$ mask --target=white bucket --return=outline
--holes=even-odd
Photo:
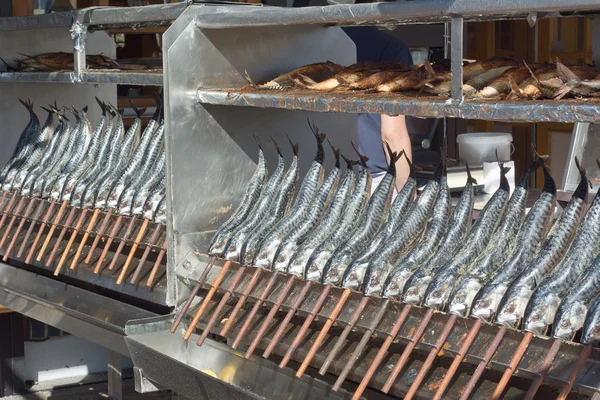
[[[481,165],[485,162],[494,162],[497,160],[496,155],[497,150],[498,161],[509,161],[511,153],[511,143],[513,139],[511,133],[483,132],[480,133],[470,133],[458,135],[457,140],[459,147],[459,159],[471,165]]]

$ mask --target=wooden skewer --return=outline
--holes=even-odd
[[[166,252],[167,243],[166,239],[164,240],[163,246],[159,252],[157,257],[150,274],[146,283],[147,287],[152,287],[158,271],[158,269]]]
[[[480,329],[482,322],[480,319],[475,319],[474,324],[469,332],[458,353],[455,357],[450,367],[444,376],[444,377],[433,398],[433,400],[440,400],[442,397],[446,389],[467,353],[476,336]]]
[[[9,199],[8,204],[4,207],[2,211],[3,215],[0,219],[0,228],[3,226],[8,216],[8,211],[11,210],[18,196],[16,193]]]
[[[283,334],[292,317],[293,317],[304,300],[308,292],[312,285],[312,281],[307,280],[304,285],[291,308],[286,315],[269,344],[262,356],[264,358],[268,358],[276,345]]]
[[[144,219],[144,220],[136,238],[131,248],[130,252],[126,261],[117,280],[117,285],[121,284],[125,278],[127,272],[135,254],[140,242],[141,241],[149,223],[149,219]]]
[[[111,231],[108,239],[98,260],[94,270],[94,274],[99,274],[104,260],[115,237],[118,231],[123,218],[123,216],[119,215],[116,220],[114,225]],[[100,234],[97,236],[100,237]]]
[[[242,266],[238,268],[238,269],[229,287],[226,292],[223,296],[216,309],[212,314],[211,318],[204,329],[200,338],[197,343],[198,346],[201,346],[209,335],[217,320],[221,311],[229,299],[232,295],[247,268],[248,267]]]
[[[337,355],[347,337],[357,322],[360,317],[362,312],[368,303],[370,298],[365,295],[361,300],[351,318],[351,320],[342,333],[338,338],[333,348],[319,371],[319,375],[325,375],[331,363]]]
[[[412,351],[420,339],[424,332],[433,314],[434,310],[429,308],[426,313],[417,329],[414,333],[409,342],[405,348],[400,358],[394,367],[383,388],[382,391],[387,394],[393,385],[397,378],[400,373],[406,364],[409,358]]]
[[[256,268],[241,296],[239,298],[232,312],[228,318],[224,326],[219,334],[221,336],[226,336],[227,333],[236,319],[238,313],[252,290],[257,282],[263,270],[262,268]]]
[[[438,353],[442,347],[453,328],[457,318],[457,314],[452,314],[440,334],[434,346],[431,350],[427,358],[423,364],[405,397],[404,400],[410,400],[413,398],[422,382],[433,363]]]
[[[407,317],[412,307],[410,304],[406,304],[403,309],[387,337],[372,362],[360,383],[352,398],[354,400],[360,399],[364,391],[367,387],[372,377],[383,360],[384,357]],[[348,369],[345,375],[340,376],[333,387],[334,391],[338,391],[342,384],[349,370],[348,365],[344,370]],[[369,332],[368,338],[370,338],[373,332]],[[353,359],[358,358],[358,354],[357,353]]]
[[[157,224],[149,240],[147,247],[146,247],[142,256],[139,261],[137,266],[131,278],[130,283],[135,285],[139,278],[143,265],[145,262],[152,249],[152,246],[156,243],[161,232],[162,224]]]
[[[550,371],[551,366],[554,359],[558,353],[562,344],[562,340],[558,339],[554,339],[553,343],[549,351],[544,360],[539,372],[539,376],[533,381],[524,399],[525,400],[533,400],[535,395],[545,379],[548,375]]]
[[[80,243],[70,266],[70,269],[73,270],[77,267],[82,252],[86,242],[90,235],[91,229],[94,225],[96,221],[100,211],[100,209],[95,209],[91,219]],[[76,231],[74,231],[72,237],[76,235]]]
[[[193,300],[199,291],[207,277],[210,271],[216,260],[216,257],[213,256],[209,261],[198,281],[197,284],[191,292],[183,307],[180,310],[174,322],[171,327],[170,332],[174,333],[181,322],[182,318],[187,312]]]
[[[20,221],[16,231],[9,245],[3,258],[3,260],[5,263],[8,259],[11,252],[26,221],[29,216],[34,204],[33,199],[30,199],[26,209]]]
[[[65,235],[69,226],[71,225],[75,215],[77,209],[76,207],[72,207],[68,215],[65,223],[61,230],[57,239],[53,247],[47,262],[45,266],[50,267],[53,261]]]
[[[40,251],[36,259],[38,262],[42,260],[43,256],[48,245],[57,226],[60,221],[65,210],[68,204],[67,200],[63,201],[61,206],[57,213],[53,223],[52,224]]]
[[[116,251],[114,254],[110,264],[109,265],[109,270],[114,270],[116,266],[116,262],[122,251],[124,247],[126,242],[130,237],[132,235],[135,224],[136,218],[132,217],[123,237],[122,238]]]
[[[510,361],[509,366],[505,371],[494,392],[492,396],[492,400],[498,400],[501,396],[505,389],[511,377],[525,353],[533,337],[533,332],[527,332],[524,336],[516,351]]]
[[[26,244],[27,244],[30,237],[36,224],[36,222],[40,216],[43,210],[43,201],[40,199],[37,207],[27,231],[23,241],[17,253],[17,258],[21,258],[25,249]],[[25,220],[26,218],[22,219]],[[32,202],[33,204],[33,199]]]
[[[246,353],[244,357],[247,359],[249,359],[260,342],[261,338],[262,339],[275,315],[285,300],[288,294],[292,287],[294,281],[296,277],[293,275],[291,275],[279,295],[275,303],[272,307],[267,316],[264,320],[256,336],[252,342]]]
[[[55,276],[58,276],[66,259],[71,248],[77,235],[79,230],[83,224],[83,222],[88,210],[87,209],[83,209],[77,221],[72,233],[59,261],[54,273]]]
[[[219,287],[227,272],[231,264],[231,261],[227,261],[223,266],[219,274],[211,284],[209,291],[203,301],[200,307],[194,316],[193,319],[184,335],[184,340],[189,340],[189,339],[207,308],[218,287]]]
[[[344,305],[349,297],[351,293],[351,289],[345,289],[340,299],[332,311],[328,318],[326,322],[301,365],[296,374],[296,377],[301,378],[305,371],[308,367],[312,359],[318,350],[321,346],[329,330],[339,315]]]
[[[579,374],[583,368],[592,350],[592,344],[586,344],[583,349],[569,377],[567,385],[565,385],[559,394],[556,400],[565,400],[570,392]]]
[[[49,205],[45,215],[39,228],[33,243],[27,256],[25,263],[30,264],[31,259],[40,240],[43,233],[44,229],[48,222],[50,218],[52,212],[55,206],[56,202],[52,200]],[[40,209],[43,203],[44,202],[40,201]]]
[[[15,210],[9,222],[9,224],[2,237],[0,240],[0,248],[2,248],[10,232],[11,231],[18,214],[21,210],[26,197],[22,196],[18,203],[14,210]],[[2,225],[3,224],[0,224],[0,229]],[[8,215],[7,213],[3,215]]]
[[[111,208],[106,213],[100,228],[97,233],[95,237],[92,245],[84,261],[88,265],[90,262],[94,251],[98,245],[101,238],[108,226],[111,217],[113,213],[113,209]],[[94,225],[90,222],[88,226],[87,230],[91,231]]]

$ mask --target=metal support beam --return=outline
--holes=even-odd
[[[110,350],[108,350],[108,393],[110,398],[114,400],[123,400],[122,385],[122,359],[121,354]]]
[[[463,37],[463,32],[464,22],[463,17],[453,17],[451,24],[451,69],[452,73],[451,84],[451,95],[453,103],[462,103],[463,101],[462,83],[463,79],[463,44],[464,46]]]
[[[14,313],[0,314],[0,397],[15,395],[25,393],[24,362],[24,323],[22,314]]]

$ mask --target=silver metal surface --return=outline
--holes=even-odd
[[[189,343],[181,339],[182,331],[171,334],[168,329],[172,321],[172,315],[161,319],[153,319],[150,325],[152,331],[148,332],[138,329],[137,334],[128,334],[125,340],[129,348],[134,365],[142,369],[146,377],[162,386],[175,389],[178,393],[191,399],[242,399],[247,398],[274,399],[345,399],[349,394],[343,390],[338,393],[332,392],[324,382],[307,376],[297,379],[291,369],[281,369],[273,362],[257,357],[245,360],[242,352],[238,352],[223,344],[208,339],[201,347],[194,345],[199,335],[192,335]],[[128,330],[133,325],[146,325],[146,320],[128,322]]]
[[[109,350],[107,360],[108,358],[108,393],[109,397],[113,400],[123,400],[122,375],[122,361],[121,354],[113,351]]]
[[[17,268],[0,263],[0,304],[22,314],[98,344],[106,348],[128,356],[128,351],[123,340],[125,324],[131,319],[148,318],[156,314],[113,299]]]
[[[576,123],[573,129],[567,161],[564,172],[562,186],[565,191],[574,192],[580,180],[580,173],[575,164],[575,157],[577,157],[592,183],[594,187],[589,191],[595,194],[600,187],[600,168],[596,162],[600,149],[600,124]]]
[[[451,96],[453,101],[458,104],[463,103],[463,92],[462,88],[463,80],[463,48],[464,44],[463,39],[463,34],[464,22],[463,17],[453,17],[451,24],[451,69],[452,73],[451,82]]]
[[[158,70],[153,70],[156,72],[142,72],[100,71],[90,71],[82,73],[80,77],[74,72],[0,72],[0,82],[48,83],[58,83],[71,84],[75,83],[88,84],[118,84],[148,86],[161,86],[163,83],[163,74]]]
[[[149,393],[159,391],[161,390],[155,384],[145,377],[142,369],[134,366],[133,368],[135,389],[137,393]]]
[[[221,29],[257,26],[296,25],[310,24],[323,25],[336,25],[375,24],[379,25],[421,23],[436,23],[449,21],[453,16],[462,16],[467,20],[487,20],[517,18],[526,19],[530,12],[543,12],[545,17],[554,16],[560,12],[587,12],[600,10],[600,4],[595,0],[540,0],[533,2],[524,2],[520,0],[504,0],[500,1],[480,0],[421,0],[401,2],[381,2],[366,4],[345,4],[317,7],[286,8],[266,7],[260,10],[249,8],[244,9],[223,7],[218,14],[207,16],[197,22],[199,28]]]

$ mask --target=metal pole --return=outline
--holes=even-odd
[[[458,16],[452,18],[451,27],[451,70],[452,74],[451,81],[451,97],[453,102],[459,104],[463,102],[462,82],[463,80],[463,32],[464,22],[463,17]]]

